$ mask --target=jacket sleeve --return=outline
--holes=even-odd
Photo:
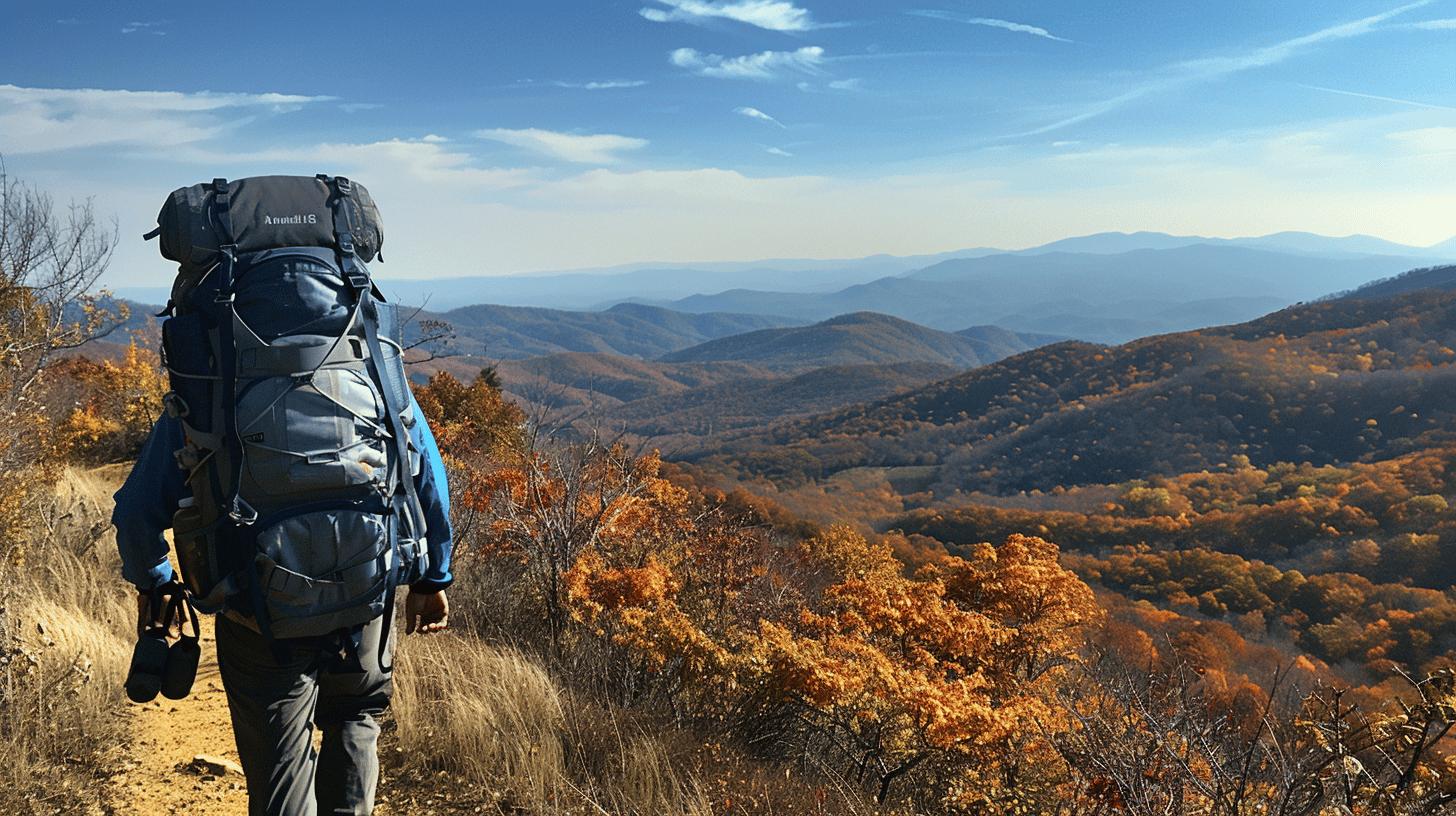
[[[416,491],[425,517],[429,558],[429,568],[423,578],[411,584],[412,591],[429,592],[443,590],[453,583],[451,568],[453,537],[450,521],[449,491],[445,469],[434,437],[422,411],[411,400],[417,420],[411,432],[415,445],[423,457],[420,472],[416,477]]]
[[[186,494],[185,478],[182,470],[173,458],[173,452],[184,445],[182,427],[177,419],[163,415],[155,424],[128,478],[114,496],[115,505],[112,518],[116,533],[123,578],[144,591],[172,579],[173,572],[168,559],[169,548],[163,534],[170,527],[179,502]]]

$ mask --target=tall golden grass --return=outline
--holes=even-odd
[[[117,576],[117,555],[105,522],[111,505],[109,494],[115,473],[66,470],[54,488],[43,493],[28,511],[32,521],[25,545],[0,562],[0,758],[0,807],[7,813],[53,813],[100,812],[99,776],[108,750],[121,736],[122,687],[132,638],[129,598]]]
[[[559,688],[539,661],[522,653],[490,646],[472,635],[452,633],[428,638],[410,638],[402,642],[395,673],[394,714],[398,745],[410,762],[444,773],[455,782],[497,792],[503,805],[539,814],[575,813],[678,816],[706,816],[713,812],[704,794],[674,770],[669,744],[643,729],[631,726],[609,711],[577,705]]]

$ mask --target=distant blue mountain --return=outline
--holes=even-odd
[[[1069,252],[1021,253],[946,260],[915,272],[847,287],[831,294],[737,290],[686,298],[669,305],[682,311],[760,313],[813,321],[844,313],[875,310],[945,331],[976,323],[994,324],[1023,332],[1041,332],[1100,342],[1122,342],[1134,337],[1248,320],[1288,304],[1348,289],[1425,264],[1421,258],[1377,255],[1323,256],[1222,244],[1198,244],[1114,253]]]
[[[1439,259],[1456,259],[1456,238],[1428,247],[1410,246],[1367,235],[1332,237],[1306,232],[1289,231],[1256,237],[1226,238],[1179,235],[1145,231],[1133,233],[1106,232],[1064,239],[1008,254],[1033,255],[1061,252],[1092,254],[1118,254],[1131,251],[1172,249],[1201,244],[1220,246],[1233,246],[1334,258],[1367,255],[1384,255]]]
[[[692,312],[729,312],[813,322],[849,312],[876,310],[943,330],[984,323],[1113,343],[1145,334],[1251,319],[1266,310],[1344,290],[1410,269],[1456,259],[1456,238],[1428,247],[1406,246],[1368,235],[1331,237],[1302,232],[1283,232],[1258,237],[1217,238],[1147,232],[1107,232],[1068,238],[1021,250],[1008,251],[982,247],[921,256],[878,255],[844,260],[781,259],[681,264],[646,263],[557,273],[424,279],[393,278],[389,265],[375,269],[390,299],[438,311],[476,303],[595,311],[621,303],[641,303]],[[143,302],[165,302],[165,287],[118,289],[117,296]]]

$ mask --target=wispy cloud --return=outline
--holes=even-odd
[[[1080,112],[1044,126],[1023,133],[1013,134],[1012,138],[1039,135],[1062,129],[1109,113],[1137,100],[1197,83],[1213,81],[1234,74],[1283,62],[1319,44],[1362,36],[1376,30],[1383,23],[1402,14],[1430,4],[1434,0],[1420,0],[1374,15],[1320,29],[1311,33],[1239,54],[1186,61],[1165,66],[1155,72],[1156,79],[1151,79],[1130,88],[1122,94],[1091,104]]]
[[[789,0],[726,0],[720,3],[707,0],[652,0],[665,8],[645,7],[638,11],[642,17],[655,22],[677,22],[700,23],[713,19],[727,19],[769,30],[788,32],[809,30],[817,27],[809,11],[799,7]]]
[[[757,108],[748,106],[741,106],[734,109],[734,113],[748,118],[757,120],[772,124],[782,128],[787,127],[774,117]]]
[[[644,80],[603,80],[576,82],[556,80],[550,83],[556,87],[572,89],[597,90],[605,90],[635,88],[644,86],[649,83]]]
[[[0,143],[8,153],[36,153],[106,145],[133,145],[154,148],[164,148],[206,140],[235,124],[263,113],[284,113],[312,103],[334,101],[333,97],[265,93],[264,94],[35,88],[0,84]]]
[[[862,89],[863,85],[863,80],[859,78],[846,78],[848,79],[835,80],[828,82],[827,85],[830,89],[845,91],[857,91]]]
[[[364,111],[380,109],[384,107],[381,103],[354,102],[350,103],[339,103],[338,108],[346,113],[355,113]]]
[[[134,21],[126,24],[120,29],[120,33],[124,34],[145,33],[161,36],[165,36],[166,32],[160,28],[166,21]]]
[[[603,165],[614,164],[621,161],[619,153],[641,149],[649,143],[646,139],[610,134],[575,134],[531,128],[527,129],[488,129],[478,130],[473,133],[475,137],[511,145],[572,163]]]
[[[963,24],[996,28],[1017,33],[1021,33],[1061,42],[1071,42],[1071,40],[1051,34],[1047,29],[1033,25],[994,18],[972,17],[941,10],[922,10],[906,10],[909,15]]]
[[[791,51],[766,51],[754,54],[733,57],[701,52],[691,48],[679,48],[668,55],[672,64],[706,77],[726,79],[741,79],[765,81],[772,80],[788,73],[820,74],[825,57],[824,49],[815,45]]]
[[[1456,153],[1456,127],[1446,126],[1434,126],[1387,133],[1387,138],[1418,154],[1431,155],[1447,155]]]
[[[1456,111],[1456,107],[1429,103],[1400,98],[1359,92],[1319,86],[1300,84],[1299,87],[1327,93],[1365,99],[1418,108],[1438,110]]]
[[[795,154],[778,147],[773,146],[765,147],[765,152],[779,157],[792,158]]]
[[[1451,19],[1438,19],[1421,21],[1410,23],[1407,27],[1420,30],[1456,30],[1456,19]]]

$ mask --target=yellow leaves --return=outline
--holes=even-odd
[[[83,358],[69,360],[57,365],[57,374],[67,380],[68,387],[76,390],[75,407],[58,428],[55,437],[59,455],[89,461],[113,461],[129,455],[141,445],[162,409],[162,399],[167,390],[167,384],[156,354],[142,349],[133,340],[119,360],[95,361]]]

